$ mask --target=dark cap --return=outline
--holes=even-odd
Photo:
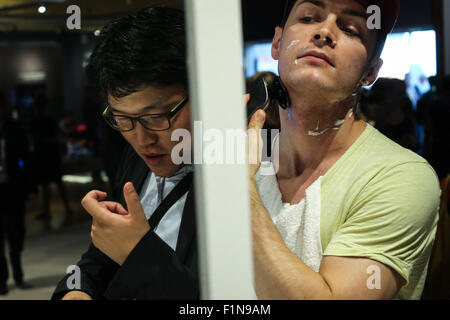
[[[380,7],[381,11],[381,31],[378,37],[377,42],[375,56],[380,56],[384,46],[385,41],[387,36],[393,29],[397,20],[398,14],[399,12],[400,0],[355,0],[360,3],[365,7],[372,5],[376,5]],[[284,26],[294,5],[298,0],[285,0],[286,2],[282,20],[281,25]]]
[[[372,5],[376,5],[380,7],[381,11],[381,25],[382,23],[381,29],[383,33],[389,34],[393,29],[397,20],[399,12],[399,0],[356,0],[360,3],[365,7],[368,7]]]

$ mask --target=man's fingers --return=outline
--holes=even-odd
[[[127,215],[128,213],[123,207],[120,203],[109,201],[104,201],[99,203],[106,208],[110,211],[117,214],[123,215]]]
[[[246,107],[249,101],[251,96],[250,95],[249,93],[248,93],[244,95],[244,106]]]
[[[259,110],[255,112],[251,118],[248,127],[248,129],[252,129],[259,130],[263,127],[265,122],[266,114],[264,110]]]
[[[143,209],[140,200],[139,196],[136,191],[133,185],[133,183],[129,182],[127,182],[124,186],[124,187],[123,191],[125,200],[128,208],[128,212],[132,214],[144,214]]]
[[[91,190],[93,191],[88,192],[85,196],[81,201],[81,203],[84,208],[89,214],[95,218],[99,218],[105,215],[109,211],[103,206],[101,206],[99,201],[101,201],[105,199],[107,195],[105,192],[100,191],[96,190]]]
[[[265,121],[265,117],[266,113],[262,110],[258,110],[251,118],[249,123],[248,130],[248,164],[253,165],[257,165],[260,163],[263,146],[261,132],[263,126]]]
[[[94,199],[98,201],[102,201],[103,200],[107,197],[107,193],[102,191],[96,190],[90,190],[92,191],[88,192],[84,198],[90,198]]]

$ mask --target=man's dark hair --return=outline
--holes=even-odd
[[[284,9],[283,16],[281,22],[279,26],[283,28],[284,28],[290,14],[293,7],[296,2],[296,0],[289,0],[288,2],[287,0]]]
[[[154,6],[113,20],[106,25],[100,33],[99,40],[89,60],[86,72],[90,84],[98,88],[105,99],[109,93],[116,98],[123,97],[133,93],[148,85],[157,86],[180,85],[187,89],[186,50],[184,15],[183,10],[161,6]]]

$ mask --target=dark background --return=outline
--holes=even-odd
[[[18,0],[2,0],[0,4],[0,82],[3,91],[16,95],[18,86],[22,85],[18,78],[18,73],[37,69],[46,73],[46,80],[38,84],[46,90],[50,101],[49,110],[56,118],[68,112],[73,113],[81,119],[80,106],[83,100],[86,82],[84,77],[82,65],[91,52],[95,42],[94,30],[100,29],[106,22],[112,18],[154,3],[166,3],[181,7],[184,3],[179,0],[166,1],[122,0],[109,1],[101,0],[91,1],[87,0],[48,4],[48,12],[44,15],[37,14],[37,2]],[[437,34],[438,73],[443,74],[444,69],[442,27],[442,0],[423,1],[419,0],[402,0],[399,19],[395,31],[407,31],[434,28]],[[245,41],[271,40],[275,27],[281,19],[284,1],[276,0],[242,0],[243,32]],[[70,4],[77,4],[81,7],[82,27],[81,31],[68,31],[65,26],[67,15],[64,10]],[[28,4],[24,10],[24,3]]]

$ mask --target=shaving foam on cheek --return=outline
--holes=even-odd
[[[301,52],[305,52],[307,48],[307,46],[303,46],[301,49]],[[297,58],[294,60],[294,64],[297,65],[298,65],[299,62],[297,61],[301,58]]]
[[[291,42],[289,46],[288,46],[286,50],[288,50],[292,48],[292,47],[296,45],[301,41],[299,40],[295,40]]]

